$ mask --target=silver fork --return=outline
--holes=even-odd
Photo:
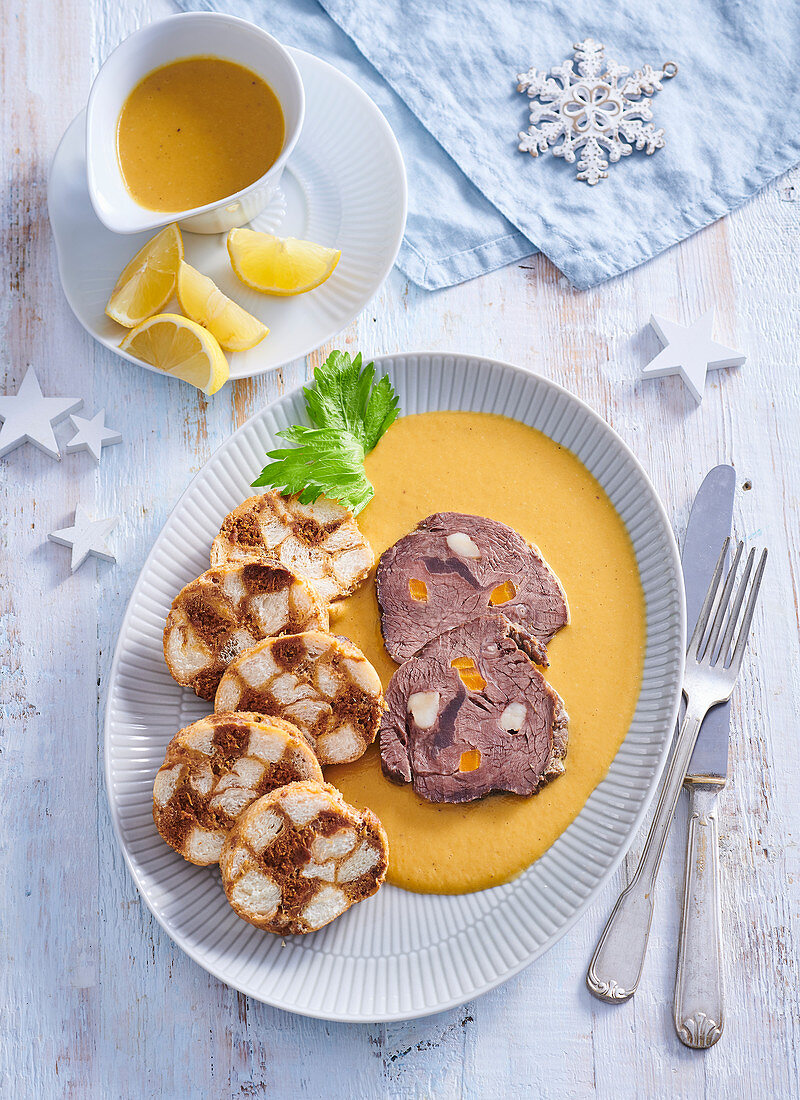
[[[703,718],[711,707],[729,699],[739,672],[766,562],[767,550],[763,550],[753,578],[736,640],[731,651],[738,620],[744,603],[756,553],[755,548],[750,551],[741,580],[733,594],[742,547],[740,542],[717,601],[717,595],[730,542],[729,537],[724,543],[696,626],[688,647],[683,689],[686,699],[686,711],[668,766],[653,820],[638,867],[630,883],[619,897],[599,940],[587,972],[587,987],[597,997],[610,1003],[622,1003],[635,993],[641,976],[653,911],[654,888],[665,844],[686,772]]]

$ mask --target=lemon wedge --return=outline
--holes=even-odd
[[[265,293],[282,296],[297,295],[316,288],[328,279],[339,262],[341,251],[294,238],[279,238],[273,235],[242,228],[230,230],[227,240],[227,246],[233,270],[240,280],[248,286]]]
[[[159,311],[173,295],[178,269],[184,254],[182,238],[177,225],[173,223],[167,226],[141,248],[120,274],[104,312],[112,319],[125,327],[132,328]]]
[[[185,262],[181,262],[178,270],[177,287],[177,299],[186,316],[206,328],[217,340],[223,348],[233,351],[243,351],[254,347],[268,334],[269,329],[253,316],[221,292],[212,280]]]
[[[206,329],[192,320],[176,314],[165,313],[151,317],[127,334],[120,345],[121,349],[155,367],[192,384],[209,395],[218,391],[229,378],[229,365],[215,337]]]

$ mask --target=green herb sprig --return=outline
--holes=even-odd
[[[376,383],[374,363],[363,366],[360,352],[352,359],[347,352],[333,351],[324,363],[314,370],[314,386],[304,389],[307,413],[313,427],[295,425],[277,434],[294,445],[266,453],[270,461],[252,486],[269,486],[290,494],[299,493],[302,504],[312,503],[323,495],[346,505],[356,514],[362,510],[374,495],[374,488],[365,475],[364,459],[397,417],[399,400],[387,376],[383,376]]]

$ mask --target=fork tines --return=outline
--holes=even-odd
[[[731,599],[743,550],[743,542],[738,542],[720,592],[720,583],[732,539],[726,537],[708,591],[687,651],[688,658],[711,667],[721,666],[727,669],[733,666],[738,671],[753,616],[767,558],[767,548],[762,550],[748,593],[748,587],[757,551],[755,547],[750,550],[735,593]],[[732,654],[731,649],[737,624],[746,596],[747,600]]]

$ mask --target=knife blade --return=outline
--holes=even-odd
[[[735,469],[730,465],[719,465],[708,473],[698,491],[691,511],[684,542],[682,556],[687,612],[687,637],[691,636],[718,558],[720,545],[731,532],[733,504],[736,482]],[[703,721],[687,771],[687,781],[692,781],[702,776],[710,776],[724,780],[727,774],[730,715],[730,702],[714,707]]]
[[[727,777],[730,706],[726,703],[709,711],[702,723],[684,781],[689,796],[687,850],[684,878],[684,895],[679,933],[673,1017],[678,1038],[689,1048],[706,1049],[719,1040],[725,1024],[717,804],[717,796]],[[730,534],[736,477],[732,466],[722,465],[709,472],[699,490],[691,512],[682,555],[689,630],[693,630],[721,542]]]
[[[672,746],[655,811],[640,862],[630,882],[621,893],[601,935],[587,971],[586,980],[589,991],[602,1000],[616,1004],[633,997],[641,977],[652,918],[655,886],[664,846],[686,775],[688,746],[695,741],[696,722],[687,723],[685,715]],[[735,473],[730,465],[713,469],[705,479],[694,502],[684,548],[685,585],[691,604],[691,627],[694,627],[710,576],[714,575],[724,537],[731,526]],[[710,807],[725,779],[712,778],[689,785],[689,797],[693,807],[709,790]],[[701,986],[717,994],[709,1003],[713,1005],[714,1036],[721,1033],[722,1012],[715,1007],[722,1002],[720,982],[713,979],[706,984],[703,970]],[[708,937],[719,946],[718,890],[714,889],[707,910]],[[692,1005],[698,999],[685,981],[676,997],[676,1028],[685,1028],[691,1021],[683,1013],[686,987],[692,994]],[[712,887],[718,882],[718,862],[708,858],[712,845],[705,844],[697,860],[714,871]],[[701,846],[692,844],[697,831],[691,832],[693,823],[702,817],[690,809],[690,858]],[[685,961],[694,944],[682,935],[678,958]],[[701,970],[690,965],[684,968],[694,977]],[[682,933],[688,928],[685,906]],[[707,720],[714,713],[702,708]],[[686,889],[685,898],[691,903],[692,894]],[[716,975],[721,974],[721,967],[716,965]]]

